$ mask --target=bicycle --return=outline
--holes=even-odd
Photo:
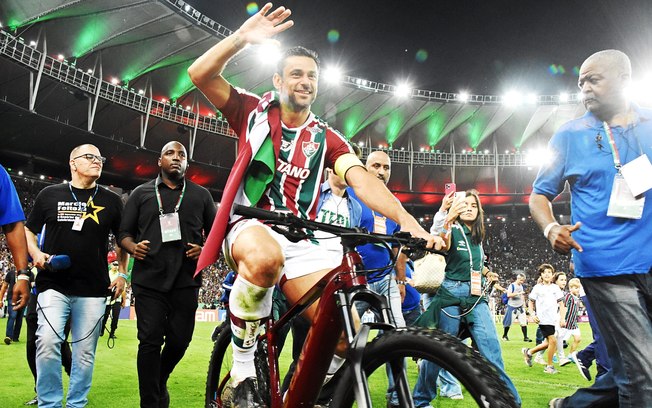
[[[256,208],[234,206],[235,214],[261,220],[293,241],[310,237],[306,231],[321,230],[340,236],[344,252],[342,264],[329,272],[275,322],[270,318],[261,327],[255,360],[259,391],[268,408],[313,407],[318,397],[337,344],[344,330],[348,346],[345,365],[337,372],[340,377],[330,407],[373,407],[369,382],[386,381],[385,364],[390,366],[395,382],[400,407],[414,407],[411,394],[410,379],[414,382],[419,360],[430,360],[452,373],[467,390],[480,407],[518,407],[514,398],[491,365],[478,352],[467,346],[457,338],[438,330],[409,327],[397,329],[392,323],[392,316],[384,297],[370,291],[366,285],[366,277],[360,256],[355,250],[356,246],[370,242],[394,242],[409,250],[424,249],[424,241],[402,233],[391,235],[371,234],[363,230],[340,227],[299,218],[292,214],[271,212]],[[280,374],[278,364],[277,334],[297,316],[319,298],[320,302],[287,392],[283,397],[280,391]],[[225,361],[231,340],[231,330],[227,320],[216,335],[208,371],[206,389],[206,406],[212,408],[230,407],[229,366]],[[353,302],[358,300],[368,302],[381,315],[381,323],[361,324],[356,330],[352,313]],[[383,334],[369,341],[370,330],[382,330]]]

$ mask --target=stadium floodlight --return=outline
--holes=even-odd
[[[636,81],[632,81],[628,87],[624,90],[625,98],[635,101],[639,103],[648,105],[652,100],[652,75],[648,75],[644,80]]]
[[[484,152],[484,154],[489,154],[490,153],[489,149],[485,149]]]
[[[559,101],[562,103],[566,103],[569,101],[570,97],[568,93],[567,92],[563,92],[559,94]]]
[[[523,97],[521,93],[514,91],[510,91],[504,95],[503,98],[503,104],[507,106],[514,107],[522,103],[522,101]]]
[[[262,63],[270,65],[274,65],[279,60],[281,56],[281,52],[279,47],[275,45],[271,44],[264,44],[256,47],[256,51],[259,59]]]
[[[89,68],[86,72],[88,73],[86,74],[92,75],[94,72],[94,70]]]
[[[139,95],[143,95],[144,94],[144,90],[143,89],[139,89],[138,92]]]
[[[32,40],[29,43],[30,47],[35,47],[37,45],[36,41]]]
[[[405,98],[409,96],[411,93],[411,89],[407,83],[401,83],[396,86],[394,92],[395,95],[401,98]]]
[[[110,84],[116,85],[120,82],[119,81],[117,78],[113,77],[112,77],[110,81],[112,83]]]
[[[321,75],[324,80],[328,83],[333,84],[338,84],[342,79],[342,71],[337,67],[328,67],[323,70],[323,71]]]
[[[420,152],[425,152],[425,148],[423,147],[421,147],[420,150]]]
[[[24,174],[23,171],[19,171],[18,174],[20,176],[22,176]]]
[[[529,166],[535,167],[539,167],[547,164],[551,162],[553,158],[552,152],[546,148],[535,148],[528,153],[525,158],[525,163]]]
[[[456,99],[464,103],[468,101],[469,99],[469,93],[464,91],[457,93],[457,97]]]
[[[359,141],[358,144],[359,147],[364,147],[364,143],[363,141]]]
[[[65,58],[63,54],[59,54],[58,53],[57,58],[59,61],[63,61]]]

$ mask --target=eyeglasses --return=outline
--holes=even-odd
[[[92,162],[96,160],[101,163],[103,164],[107,161],[106,157],[104,157],[88,153],[73,158],[73,160],[80,158],[84,158],[90,162]]]
[[[114,262],[113,261],[112,266],[119,266],[118,262]]]

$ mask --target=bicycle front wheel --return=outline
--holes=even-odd
[[[458,339],[441,331],[410,327],[385,332],[367,345],[364,351],[362,365],[370,389],[387,389],[388,383],[385,365],[395,375],[398,405],[402,407],[413,407],[412,392],[416,383],[420,366],[426,361],[434,363],[450,372],[467,391],[479,406],[503,408],[518,407],[512,395],[491,364],[484,359],[478,352],[467,346]],[[355,407],[355,392],[356,380],[354,371],[345,366],[343,376],[339,382],[331,406],[338,407]],[[385,399],[381,401],[372,401],[373,406],[385,406]]]

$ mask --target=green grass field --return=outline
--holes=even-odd
[[[93,383],[89,398],[89,407],[104,408],[130,408],[139,406],[138,383],[136,368],[137,341],[135,321],[121,320],[117,333],[118,337],[113,348],[107,347],[107,337],[101,337],[98,345]],[[543,374],[543,366],[536,364],[530,368],[524,364],[520,349],[527,344],[519,340],[521,334],[518,326],[514,326],[510,332],[512,341],[502,343],[506,370],[514,382],[523,400],[523,407],[547,407],[551,398],[569,395],[576,389],[591,384],[582,378],[574,364],[559,368],[560,373],[555,375]],[[168,385],[171,397],[171,407],[203,407],[205,377],[212,344],[209,338],[215,323],[197,323],[193,340],[184,358],[170,378]],[[21,341],[7,346],[0,342],[0,360],[3,372],[0,388],[0,408],[19,407],[34,396],[32,377],[25,358],[25,324]],[[431,404],[436,407],[476,407],[468,395],[463,401],[437,400]],[[582,348],[591,338],[589,324],[580,324],[583,336]],[[375,400],[384,401],[384,386],[374,388]],[[281,359],[281,366],[286,367],[290,357],[285,352]],[[0,330],[4,334],[6,319],[0,319]],[[530,337],[534,339],[535,325],[529,325]],[[64,373],[64,386],[67,386],[67,377]]]

